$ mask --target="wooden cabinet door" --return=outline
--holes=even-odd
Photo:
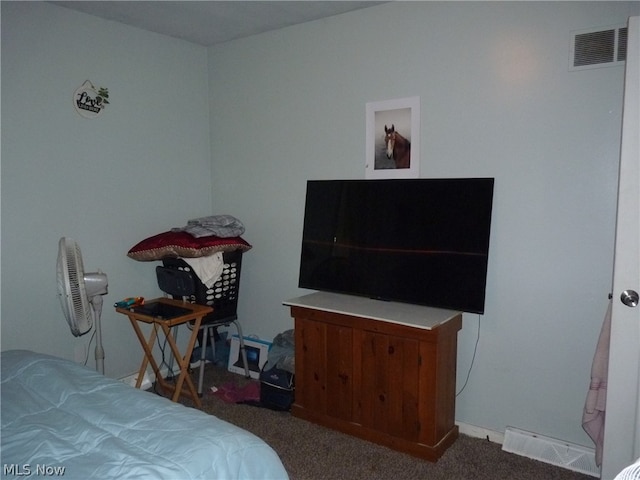
[[[326,412],[326,324],[302,318],[296,318],[295,325],[296,387],[295,403],[311,411],[322,413]]]
[[[364,331],[362,335],[361,362],[360,421],[363,426],[411,441],[417,441],[420,429],[419,414],[418,376],[420,367],[419,362],[419,341],[412,339]]]
[[[351,328],[298,317],[295,324],[296,344],[296,404],[315,412],[349,421],[352,421],[353,403],[353,332]]]
[[[326,413],[330,416],[349,421],[353,419],[354,386],[353,365],[353,329],[349,327],[327,324],[326,360],[327,358],[326,372],[327,397],[326,404],[327,408]]]

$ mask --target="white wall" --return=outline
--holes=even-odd
[[[589,382],[590,366],[610,292],[623,81],[623,67],[568,72],[569,41],[573,30],[623,23],[639,10],[639,3],[624,2],[396,2],[224,44],[209,50],[214,210],[234,214],[244,221],[254,249],[245,255],[240,314],[246,331],[268,338],[293,325],[283,300],[307,292],[296,288],[306,179],[364,177],[365,102],[419,95],[421,99],[421,177],[495,176],[496,180],[486,309],[485,316],[466,315],[459,338],[458,389],[463,385],[471,363],[479,322],[482,328],[475,362],[467,387],[457,400],[457,421],[499,431],[510,425],[572,442],[593,445],[581,428],[582,409]]]
[[[81,246],[87,271],[103,270],[109,277],[109,293],[105,298],[103,317],[106,375],[118,377],[137,371],[142,352],[127,318],[114,312],[113,303],[127,296],[156,296],[160,293],[155,282],[154,263],[140,263],[125,257],[128,249],[143,238],[185,224],[188,219],[211,213],[211,167],[209,145],[208,93],[206,48],[100,19],[41,2],[2,2],[2,349],[25,348],[73,359],[76,347],[87,344],[90,336],[72,337],[57,299],[56,264],[59,237],[73,236]],[[84,120],[72,107],[72,94],[86,79],[109,90],[111,103],[101,117]],[[92,348],[89,365],[94,366]]]
[[[120,376],[136,370],[141,353],[127,320],[111,310],[110,303],[129,295],[157,295],[152,265],[131,261],[124,254],[136,241],[201,215],[230,212],[244,221],[253,250],[245,255],[240,312],[245,331],[269,338],[293,324],[281,301],[304,292],[296,287],[305,181],[312,178],[362,178],[364,174],[365,103],[417,94],[422,100],[422,177],[495,176],[496,184],[486,315],[465,315],[459,338],[458,387],[462,388],[472,357],[479,321],[482,326],[478,352],[468,385],[457,401],[457,420],[501,432],[508,425],[591,446],[579,425],[591,361],[610,289],[623,75],[621,66],[570,73],[567,68],[570,31],[620,23],[640,11],[638,2],[392,3],[237,41],[207,49],[39,2],[2,2],[2,262],[1,349],[28,348],[73,359],[74,348],[89,339],[71,337],[56,297],[55,266],[58,237],[69,234],[81,242],[87,270],[104,269],[111,283],[103,317],[107,375]],[[73,112],[71,94],[86,79],[110,89],[111,106],[99,119],[85,120]]]

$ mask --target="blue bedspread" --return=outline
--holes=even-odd
[[[165,479],[169,480],[208,479],[288,479],[287,474],[277,454],[262,440],[250,433],[215,417],[108,378],[75,363],[58,358],[21,350],[14,350],[1,353],[1,460],[3,477],[58,475],[71,479]]]

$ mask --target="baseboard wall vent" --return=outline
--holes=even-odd
[[[129,385],[135,388],[137,382],[138,374],[136,373],[120,379],[120,381]],[[145,372],[142,383],[140,389],[145,390],[150,389],[152,385],[152,381],[149,375]]]
[[[600,471],[595,462],[594,450],[583,446],[572,444],[552,438],[511,427],[506,427],[502,449],[508,452],[513,453],[578,472],[600,478]]]
[[[147,390],[152,387],[153,383],[155,380],[155,376],[153,373],[145,372],[142,383],[140,388],[143,390]],[[138,373],[134,373],[125,377],[120,378],[120,381],[129,385],[135,387],[137,381]],[[165,368],[160,371],[162,378],[167,378],[169,374],[169,368]],[[173,375],[175,376],[179,375],[179,370],[178,372],[174,366],[173,371]]]

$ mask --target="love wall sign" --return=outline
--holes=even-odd
[[[95,118],[101,115],[105,108],[109,103],[109,96],[108,89],[103,87],[96,89],[92,83],[87,79],[80,87],[75,90],[73,100],[74,107],[77,113],[86,118]]]

